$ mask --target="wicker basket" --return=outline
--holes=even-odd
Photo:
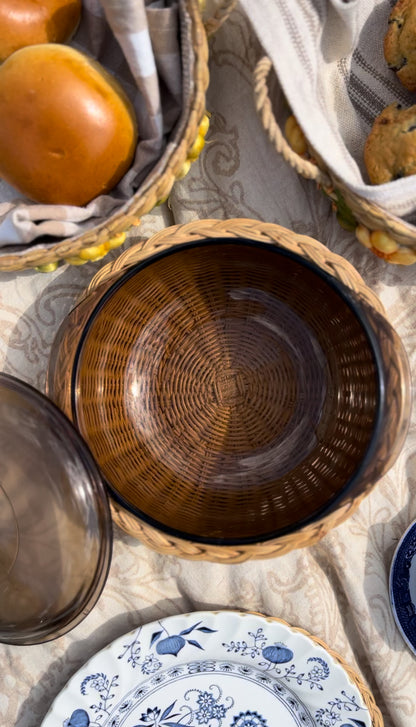
[[[151,173],[140,188],[139,192],[108,219],[75,238],[61,240],[44,247],[37,245],[15,253],[0,252],[0,271],[10,272],[34,268],[42,272],[52,272],[61,261],[77,264],[101,258],[110,250],[123,244],[128,229],[139,224],[141,216],[147,214],[158,204],[167,198],[175,181],[183,177],[189,169],[191,163],[197,156],[191,151],[199,133],[206,133],[205,95],[209,80],[207,35],[214,33],[226,19],[236,4],[236,0],[216,0],[210,16],[206,18],[201,17],[201,10],[206,3],[195,0],[185,0],[187,11],[192,22],[192,42],[194,58],[191,70],[193,74],[192,98],[184,132],[179,144],[171,151],[164,156],[162,169],[156,179]]]
[[[52,350],[48,375],[48,394],[67,415],[72,417],[72,373],[80,336],[92,311],[108,289],[124,270],[149,257],[183,243],[220,238],[242,238],[275,245],[300,256],[343,284],[362,300],[375,317],[378,335],[384,348],[388,375],[386,382],[386,406],[381,449],[376,457],[376,472],[372,470],[365,482],[361,484],[327,514],[294,531],[260,542],[248,542],[237,546],[199,542],[162,531],[137,517],[115,501],[111,502],[114,521],[124,530],[159,552],[177,555],[185,558],[230,563],[242,562],[248,559],[273,557],[314,543],[352,514],[364,497],[397,457],[406,433],[409,415],[409,373],[400,342],[391,327],[387,328],[383,306],[377,297],[366,285],[351,264],[313,239],[292,232],[277,225],[264,223],[249,219],[235,219],[226,221],[204,220],[168,228],[127,250],[114,261],[97,272],[92,281],[56,337]]]
[[[268,81],[272,72],[272,61],[267,57],[262,57],[257,64],[254,73],[254,87],[255,105],[263,126],[273,147],[298,174],[315,182],[331,199],[339,221],[342,226],[355,233],[358,240],[375,254],[393,264],[411,265],[416,262],[416,228],[397,217],[390,214],[380,207],[354,194],[339,177],[326,167],[315,151],[304,139],[306,150],[303,154],[294,149],[286,138],[275,117],[269,93]],[[298,136],[303,134],[298,126],[295,130]],[[291,118],[296,128],[296,121],[292,116]]]

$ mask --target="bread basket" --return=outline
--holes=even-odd
[[[208,61],[208,37],[219,28],[234,7],[236,0],[217,0],[205,13],[205,2],[198,0],[185,0],[185,6],[190,22],[192,40],[191,79],[192,97],[179,141],[166,151],[159,163],[157,173],[149,173],[137,193],[113,214],[102,222],[78,236],[59,240],[46,244],[26,245],[17,250],[11,250],[7,247],[0,251],[0,270],[6,272],[17,271],[34,268],[41,272],[54,271],[60,262],[78,265],[90,260],[100,259],[110,250],[120,246],[124,243],[128,229],[139,224],[142,217],[167,198],[175,181],[185,176],[199,152],[193,147],[199,135],[205,136],[210,122],[205,107],[205,95],[209,80]]]
[[[104,469],[107,482],[121,474],[127,489],[110,488],[113,519],[120,527],[158,551],[187,558],[230,563],[275,556],[313,544],[349,516],[399,454],[409,421],[410,389],[408,365],[401,343],[386,319],[382,305],[351,265],[316,241],[276,225],[243,218],[224,221],[204,220],[169,228],[136,245],[99,271],[59,330],[51,352],[47,382],[48,395],[78,426]],[[293,444],[284,456],[291,483],[288,487],[292,525],[282,527],[286,504],[279,504],[282,460],[275,447],[292,398],[286,376],[277,373],[286,357],[276,341],[295,321],[282,328],[288,305],[294,311],[315,310],[323,346],[355,380],[348,387],[341,417],[345,419],[328,455],[327,433],[317,432],[318,451],[325,451],[321,471],[315,443],[309,451],[314,464],[309,474],[303,468],[310,454],[292,461]],[[342,497],[321,494],[336,480],[326,467],[329,462],[345,462],[346,451],[357,436],[349,431],[365,431],[365,450],[375,431],[373,413],[362,408],[374,399],[369,388],[357,410],[361,422],[356,429],[349,402],[361,401],[367,367],[363,357],[363,344],[342,325],[338,312],[322,313],[322,306],[313,302],[317,292],[306,297],[300,281],[296,286],[300,309],[288,282],[289,297],[281,298],[268,287],[256,289],[249,281],[259,258],[262,271],[287,270],[284,262],[274,262],[283,255],[309,267],[365,306],[372,322],[376,345],[384,362],[374,379],[385,393],[384,404],[376,404],[379,429],[377,451],[362,467],[362,454],[354,454],[353,472],[366,471],[347,492],[343,487],[349,476],[341,474]],[[229,308],[211,306],[219,285],[232,279]],[[218,357],[216,336],[228,330],[233,354]],[[318,417],[325,428],[337,419],[328,398]],[[230,246],[244,282],[238,284],[226,260]],[[315,376],[307,355],[306,372],[315,393],[322,365],[318,363]],[[185,303],[196,281],[198,288],[210,280],[207,294]],[[177,267],[177,259],[195,253],[197,264],[190,275],[187,264]],[[133,492],[146,499],[146,513],[140,505],[128,506]],[[261,312],[265,300],[287,301],[276,315],[275,303]],[[294,401],[309,401],[309,395],[295,387]],[[238,421],[229,428],[232,420],[223,417],[222,411],[236,411]],[[129,435],[124,424],[137,417],[138,428]],[[334,401],[344,401],[338,382],[333,390]],[[242,477],[234,475],[234,463],[244,462]],[[244,239],[251,245],[251,258],[239,246]],[[142,282],[149,276],[158,282],[155,289]],[[299,515],[305,504],[314,517]],[[280,271],[276,276],[285,281],[293,279]],[[119,411],[118,401],[126,403],[126,414]],[[215,479],[209,458],[214,451]],[[143,433],[148,444],[136,444]],[[296,431],[305,419],[296,418]],[[241,429],[250,435],[241,442]],[[321,497],[330,507],[317,505]],[[170,316],[179,312],[178,324]],[[337,347],[349,349],[335,355]],[[335,315],[332,328],[326,322]],[[272,260],[262,261],[272,251]],[[129,341],[125,331],[134,331]],[[376,360],[370,355],[370,369]],[[186,530],[191,518],[193,530]],[[128,451],[128,462],[121,461]],[[129,474],[134,462],[135,474]]]
[[[416,237],[414,175],[401,171],[384,183],[371,183],[365,155],[366,141],[382,111],[391,105],[408,110],[414,106],[415,99],[410,82],[405,83],[398,68],[388,61],[385,52],[387,33],[395,29],[405,37],[408,30],[407,3],[383,0],[364,0],[360,2],[333,0],[317,3],[300,0],[280,6],[273,0],[262,0],[261,11],[247,0],[241,0],[263,49],[261,56],[255,64],[253,85],[256,110],[272,146],[298,174],[315,182],[330,199],[338,221],[343,228],[353,233],[361,244],[389,263],[412,266],[416,261]],[[280,17],[281,21],[274,37],[269,29]],[[406,44],[402,47],[403,63],[407,65]],[[386,138],[394,137],[394,129],[389,127]],[[404,6],[405,17],[400,18]]]
[[[333,171],[327,168],[304,137],[296,119],[290,115],[286,124],[286,135],[279,124],[273,110],[268,88],[268,78],[272,71],[272,64],[269,58],[264,55],[257,63],[254,73],[254,90],[256,109],[270,141],[274,148],[299,175],[314,182],[331,199],[333,208],[342,227],[355,233],[357,240],[376,255],[392,264],[411,265],[416,262],[416,227],[412,230],[410,225],[405,223],[398,217],[391,215],[377,205],[356,195]]]

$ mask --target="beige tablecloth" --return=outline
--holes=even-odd
[[[23,647],[0,645],[0,724],[6,727],[37,727],[69,677],[98,650],[134,626],[172,614],[204,609],[249,609],[280,617],[313,633],[343,655],[363,676],[372,689],[388,727],[411,727],[416,724],[416,660],[398,633],[390,609],[388,591],[389,566],[397,541],[416,515],[416,417],[398,461],[349,520],[326,536],[318,545],[275,559],[232,565],[192,562],[153,552],[139,542],[116,530],[110,576],[97,605],[82,623],[66,636],[44,645]],[[200,218],[250,217],[277,223],[317,239],[352,262],[383,301],[389,317],[403,339],[414,373],[416,369],[416,268],[390,266],[364,250],[352,235],[338,226],[327,199],[309,182],[300,179],[270,147],[253,107],[252,69],[259,56],[258,45],[242,12],[238,9],[211,41],[211,79],[207,105],[213,115],[206,149],[187,177],[174,188],[170,210],[166,205],[147,217],[126,244],[134,244],[134,234],[147,236],[170,224]],[[81,267],[60,267],[54,274],[0,274],[0,369],[20,377],[42,390],[50,345],[61,320],[99,267],[106,264],[107,260]]]

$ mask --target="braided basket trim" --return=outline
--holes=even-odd
[[[347,260],[326,248],[323,244],[308,236],[297,234],[282,226],[247,218],[235,218],[226,220],[207,219],[171,226],[162,230],[146,240],[142,240],[123,252],[116,260],[103,267],[92,279],[84,295],[88,294],[99,284],[106,281],[109,277],[165,249],[185,243],[205,239],[242,237],[268,243],[275,244],[299,255],[343,283],[384,316],[386,315],[384,307],[374,292],[367,286],[359,273]]]

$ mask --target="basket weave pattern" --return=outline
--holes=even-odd
[[[348,287],[370,306],[374,315],[383,323],[385,314],[381,303],[350,264],[311,238],[296,234],[277,225],[264,223],[249,219],[238,219],[229,221],[205,220],[172,227],[138,243],[96,274],[71,315],[71,322],[62,339],[55,344],[57,355],[55,361],[51,360],[49,375],[49,389],[56,403],[71,417],[72,413],[70,397],[71,384],[61,372],[71,372],[74,364],[76,343],[96,301],[100,299],[104,292],[125,269],[155,254],[182,244],[203,239],[214,240],[218,238],[244,238],[276,245],[293,252],[312,262]],[[192,559],[231,563],[241,562],[248,559],[273,557],[315,543],[334,527],[338,525],[351,515],[374,484],[375,479],[370,479],[370,483],[362,491],[354,493],[337,509],[325,517],[291,533],[265,542],[235,546],[198,543],[162,532],[134,516],[115,502],[111,503],[114,521],[124,530],[138,538],[157,551]],[[388,451],[394,454],[398,424],[403,418],[403,401],[399,396],[386,403],[392,423],[390,433],[386,433],[382,461],[383,465],[377,473],[378,478],[388,467]],[[393,368],[391,372],[391,386],[400,388],[400,382],[406,381],[406,371]],[[396,362],[397,356],[392,355],[392,360]],[[388,345],[395,346],[394,340]]]
[[[206,219],[180,225],[174,225],[157,233],[147,240],[140,241],[131,248],[122,253],[115,261],[101,269],[92,279],[83,296],[87,295],[99,285],[129,266],[137,263],[156,253],[184,243],[202,239],[229,238],[241,237],[267,243],[274,242],[282,245],[288,250],[300,255],[358,293],[360,297],[381,314],[386,313],[378,297],[366,286],[361,276],[350,263],[329,250],[312,238],[305,235],[297,235],[285,228],[273,223],[266,223],[251,219],[239,218],[238,219],[222,220]]]

